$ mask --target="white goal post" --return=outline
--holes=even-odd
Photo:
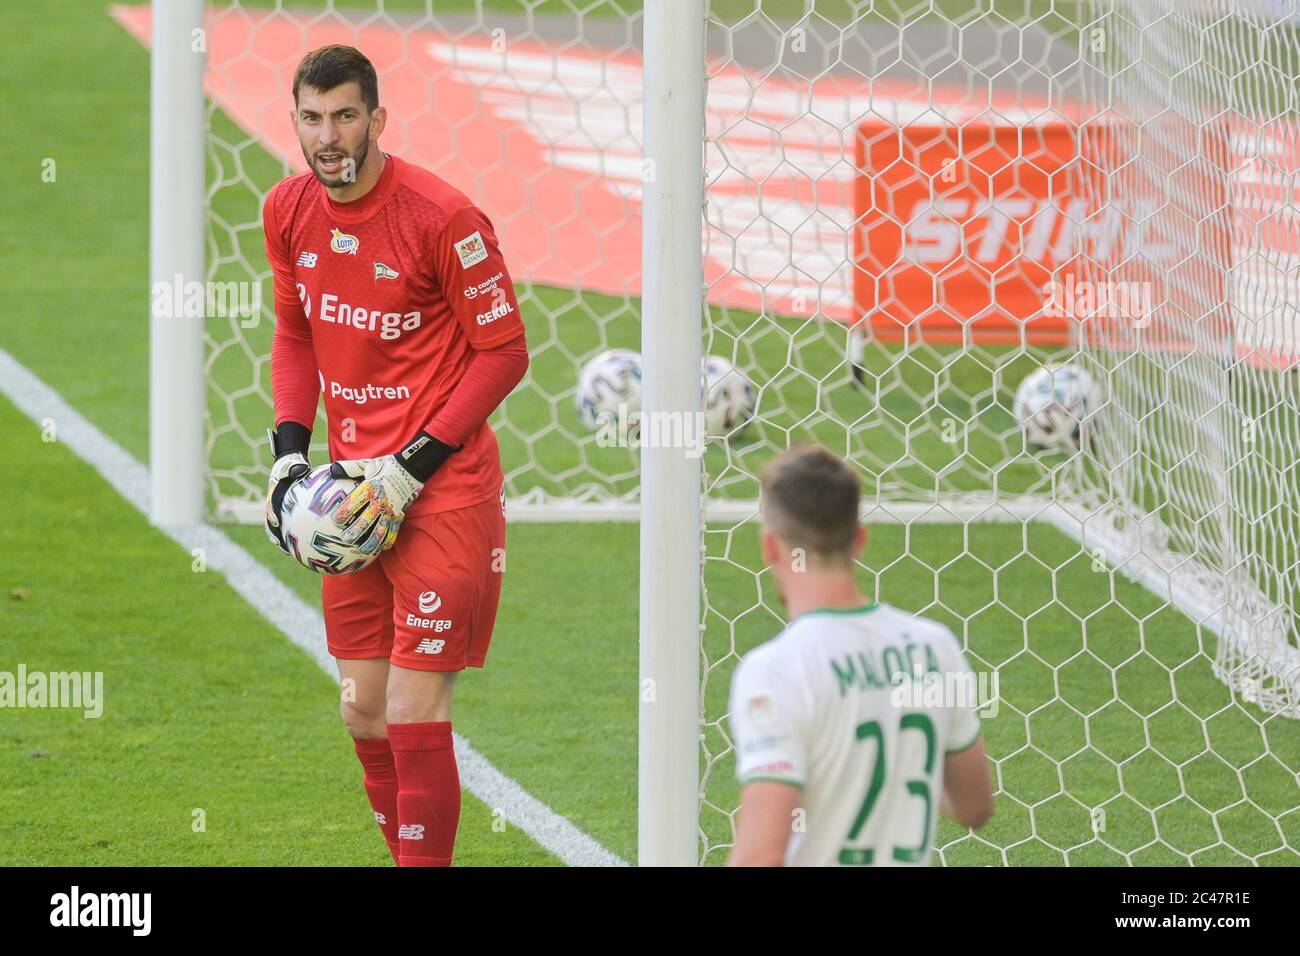
[[[638,862],[642,865],[691,865],[696,861],[699,805],[699,654],[701,562],[701,460],[682,443],[658,447],[648,441],[641,450],[639,599],[640,637]],[[649,4],[645,14],[645,50],[643,239],[642,356],[643,435],[650,433],[656,416],[701,418],[700,373],[704,302],[701,239],[703,221],[704,53],[704,0],[680,0],[671,4]]]
[[[204,0],[153,0],[154,43],[151,64],[150,169],[150,287],[155,290],[204,280],[205,187],[203,158],[206,136],[203,84],[205,61],[203,46],[195,41],[202,31]],[[154,308],[150,320],[150,521],[157,526],[192,525],[204,520],[204,490],[207,467],[203,427],[205,400],[203,320],[201,315],[178,315]]]

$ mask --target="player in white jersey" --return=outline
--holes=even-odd
[[[980,827],[992,816],[994,801],[977,709],[976,680],[952,631],[937,622],[868,600],[856,587],[853,562],[865,548],[866,532],[859,521],[860,483],[852,469],[825,449],[803,445],[776,457],[764,470],[761,483],[762,547],[791,622],[777,637],[746,654],[733,677],[729,712],[742,790],[736,838],[729,865],[929,865],[939,810],[966,826]]]

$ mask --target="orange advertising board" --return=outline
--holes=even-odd
[[[866,171],[855,184],[854,297],[860,315],[866,315],[873,336],[888,340],[923,338],[930,341],[953,341],[972,336],[984,341],[1020,341],[1022,333],[1032,340],[1068,341],[1067,318],[1043,314],[1043,287],[1071,263],[1086,215],[1078,184],[1076,129],[1063,121],[1035,127],[1000,125],[990,121],[959,126],[946,124],[896,126],[867,122],[857,128],[857,168]]]
[[[1231,215],[1222,185],[1217,162],[1200,165],[1200,182],[1182,182],[1177,192],[1167,192],[1163,166],[1175,156],[1152,137],[1130,139],[1118,127],[1082,126],[1062,118],[1030,125],[1010,124],[992,115],[980,122],[895,125],[865,121],[857,130],[855,200],[853,290],[856,316],[866,321],[871,336],[888,341],[1066,344],[1084,335],[1116,344],[1143,334],[1173,348],[1189,324],[1218,327],[1224,322],[1223,287],[1228,270],[1227,225]],[[1197,296],[1188,303],[1193,277]]]

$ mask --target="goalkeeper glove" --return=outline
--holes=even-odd
[[[406,511],[418,496],[424,485],[451,454],[464,446],[453,447],[422,431],[396,454],[375,458],[340,461],[331,464],[331,475],[336,478],[351,477],[361,482],[336,509],[334,519],[343,529],[340,536],[346,544],[354,546],[364,555],[385,551],[393,546]]]
[[[284,552],[289,553],[281,533],[281,511],[284,499],[291,486],[310,472],[310,467],[307,457],[311,431],[297,422],[282,422],[277,431],[268,430],[275,460],[271,470],[265,508],[265,527],[268,538]]]

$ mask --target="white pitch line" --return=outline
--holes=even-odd
[[[337,682],[338,678],[332,657],[327,651],[323,618],[223,532],[209,525],[158,528],[187,551],[202,547],[207,568],[222,572],[237,592]],[[0,348],[0,390],[34,422],[54,421],[59,442],[93,468],[124,498],[147,516],[149,512],[150,482],[147,468],[80,414],[57,393],[6,351]],[[569,866],[625,866],[629,865],[497,769],[462,736],[455,734],[455,746],[461,785],[487,806],[502,811],[506,819]]]

